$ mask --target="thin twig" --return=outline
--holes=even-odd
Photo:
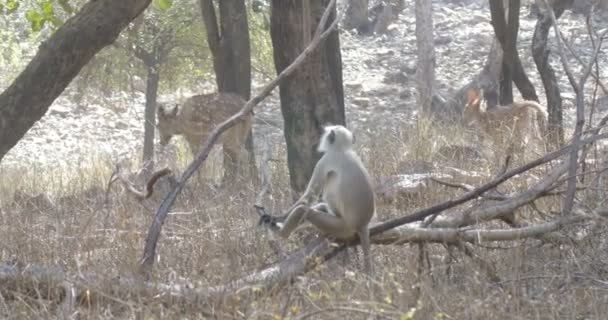
[[[566,46],[568,50],[577,61],[584,67],[585,65],[584,61],[582,59],[574,50],[570,44],[566,41],[563,42]],[[601,79],[597,72],[592,72],[591,75],[595,80],[597,84],[601,87],[604,93],[604,94],[608,94],[608,89],[601,81]],[[595,45],[592,40],[592,44],[594,48],[596,46]],[[563,40],[564,37],[563,34],[561,34]]]

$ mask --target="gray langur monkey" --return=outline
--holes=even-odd
[[[277,230],[282,237],[287,238],[291,233],[303,220],[307,220],[324,233],[339,240],[349,240],[358,235],[363,249],[366,271],[371,277],[372,271],[372,262],[370,252],[370,238],[368,225],[375,211],[375,199],[370,177],[362,162],[353,149],[354,135],[342,125],[325,126],[317,151],[325,153],[315,166],[312,176],[304,193],[288,212],[281,228]],[[322,188],[322,202],[309,207],[308,203],[319,195]]]

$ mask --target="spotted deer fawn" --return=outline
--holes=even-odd
[[[191,151],[195,156],[202,145],[206,140],[214,127],[239,112],[246,102],[240,95],[229,93],[213,93],[193,96],[187,99],[180,105],[178,104],[170,108],[159,103],[157,110],[157,127],[159,132],[161,145],[166,146],[174,135],[180,135],[184,137],[189,145]],[[246,163],[248,159],[245,150],[245,142],[252,125],[252,115],[249,115],[246,119],[227,130],[220,138],[224,153],[225,171],[223,181],[233,180],[235,176]],[[254,161],[249,161],[249,175],[257,182],[257,171]]]
[[[468,91],[468,101],[464,109],[463,114],[464,121],[469,125],[476,125],[482,137],[490,140],[493,148],[494,160],[498,163],[506,156],[519,157],[523,156],[526,147],[532,140],[536,140],[536,146],[541,152],[544,151],[544,137],[546,136],[547,114],[543,107],[536,102],[527,100],[515,102],[508,106],[498,106],[489,110],[481,110],[481,91],[472,89]]]

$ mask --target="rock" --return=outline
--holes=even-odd
[[[439,36],[434,39],[434,44],[437,45],[445,45],[451,42],[452,40],[453,39],[449,36]]]
[[[383,82],[388,84],[392,83],[405,84],[409,81],[408,77],[404,72],[400,71],[395,71],[397,72],[391,72],[387,73],[384,77]]]
[[[401,66],[400,70],[404,72],[408,75],[414,75],[416,72],[416,62],[412,61],[402,66]]]
[[[114,125],[115,128],[121,130],[125,130],[129,128],[129,125],[123,121],[119,121],[121,120],[117,121],[116,122]]]
[[[49,115],[52,115],[57,116],[61,118],[64,118],[70,115],[71,114],[71,110],[69,108],[57,105],[56,105],[52,107],[49,112]]]
[[[348,83],[344,83],[344,85],[347,89],[356,90],[356,91],[361,90],[363,89],[363,85],[361,83],[349,82]]]
[[[369,98],[363,97],[356,97],[352,99],[352,103],[362,108],[366,108],[369,107],[370,102]]]

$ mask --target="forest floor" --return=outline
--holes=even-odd
[[[568,242],[552,243],[530,240],[474,246],[472,252],[430,243],[421,261],[418,245],[373,246],[376,269],[374,298],[370,298],[360,259],[340,257],[321,266],[286,287],[250,300],[227,301],[213,310],[218,318],[278,319],[283,318],[364,319],[371,314],[386,319],[603,319],[608,309],[608,240],[605,226],[580,226],[563,231]],[[115,163],[139,158],[143,136],[143,95],[127,93],[104,97],[88,97],[80,107],[73,102],[74,88],[70,87],[51,107],[48,113],[2,161],[0,174],[0,260],[44,266],[57,266],[79,276],[91,273],[109,278],[132,273],[139,263],[146,234],[163,193],[139,203],[115,184],[106,196],[107,181]],[[455,145],[477,146],[470,133],[457,125],[434,127],[432,122],[418,121],[415,99],[415,36],[414,1],[406,1],[407,6],[385,36],[364,37],[341,29],[341,38],[347,122],[357,135],[357,147],[377,184],[387,175],[431,172],[434,167],[461,169],[470,173],[461,176],[474,185],[491,178],[485,175],[475,179],[474,171],[487,171],[483,161],[440,158],[440,147]],[[163,283],[187,280],[200,286],[221,285],[281,260],[257,224],[257,217],[251,208],[257,190],[245,183],[239,190],[225,190],[194,180],[179,197],[164,227],[154,268],[154,278]],[[437,90],[447,98],[481,71],[493,40],[487,1],[439,1],[434,3]],[[291,200],[277,91],[256,109],[255,137],[259,154],[267,140],[277,145],[272,156],[272,192],[264,203],[272,213],[287,207]],[[127,297],[109,290],[103,291],[109,304],[77,308],[79,316],[101,318],[182,318],[200,311],[200,306],[160,304],[152,297]],[[459,196],[462,191],[430,185],[390,204],[380,200],[375,221],[382,221]],[[32,300],[26,293],[15,293],[16,300],[0,298],[0,318],[65,318],[53,301]],[[532,59],[530,45],[536,19],[523,14],[520,22],[519,51],[524,66],[543,103],[544,93]],[[592,56],[583,17],[567,12],[560,20],[560,27],[583,61]],[[551,61],[559,78],[568,126],[572,127],[574,95],[555,53]],[[522,208],[521,215],[533,222],[544,219],[537,209],[551,214],[559,209],[558,201],[544,199],[534,206]],[[281,245],[285,251],[300,248],[310,236],[302,232]],[[608,98],[600,91],[597,109],[600,114],[608,112]],[[600,54],[599,74],[608,74],[608,54]],[[597,28],[608,27],[608,15],[595,15]],[[597,201],[598,193],[579,193],[579,198]],[[523,185],[528,181],[500,189],[506,194]],[[588,81],[586,97],[591,97],[594,82]],[[572,69],[579,73],[581,68],[570,55]],[[180,97],[167,95],[160,100],[172,100]],[[494,227],[499,223],[486,223],[484,227]],[[254,93],[264,84],[258,81]],[[551,36],[552,51],[557,49]]]

